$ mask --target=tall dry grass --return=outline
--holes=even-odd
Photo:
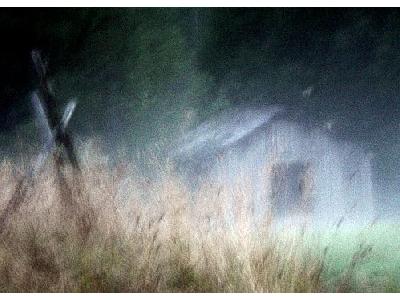
[[[324,268],[324,255],[306,247],[301,235],[288,235],[284,238],[271,229],[271,219],[268,215],[260,226],[254,226],[251,219],[250,199],[246,199],[246,191],[240,188],[234,197],[223,188],[208,184],[195,193],[189,190],[167,166],[155,179],[144,177],[132,164],[121,164],[117,167],[111,167],[102,155],[92,156],[96,149],[81,154],[85,193],[70,192],[71,202],[77,206],[70,213],[60,198],[60,189],[55,179],[54,166],[49,162],[30,190],[21,208],[9,218],[6,229],[0,240],[0,291],[7,292],[316,292],[326,290],[321,276]],[[4,160],[0,166],[0,182],[2,189],[0,196],[0,209],[3,210],[15,187],[17,181],[24,172],[25,166]],[[79,219],[77,214],[90,219],[84,239],[80,233]],[[72,184],[71,170],[65,169],[65,178]]]

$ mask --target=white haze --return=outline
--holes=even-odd
[[[376,215],[371,169],[371,157],[362,147],[334,139],[325,128],[317,128],[307,129],[288,119],[281,107],[242,107],[228,110],[206,122],[179,139],[171,154],[178,170],[188,185],[195,191],[206,182],[226,187],[233,200],[240,186],[244,186],[252,199],[250,204],[255,222],[262,222],[269,210],[275,213],[280,221],[303,220],[311,224],[338,226],[342,224],[352,225],[367,224],[373,221]],[[311,203],[305,213],[295,207],[306,201]],[[232,220],[228,216],[227,223]]]

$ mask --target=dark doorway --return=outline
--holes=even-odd
[[[312,187],[312,183],[311,164],[306,162],[295,162],[293,163],[278,163],[274,165],[272,171],[271,186],[272,200],[273,206],[272,206],[274,215],[280,217],[303,213],[310,212],[312,208],[312,201],[311,197]]]

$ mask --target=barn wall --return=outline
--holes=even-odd
[[[309,174],[312,191],[308,191],[313,202],[313,210],[310,215],[314,222],[335,224],[344,216],[346,220],[356,221],[371,220],[374,212],[374,203],[371,176],[371,168],[369,158],[363,150],[352,145],[336,141],[322,130],[306,130],[296,123],[281,119],[272,119],[272,112],[261,126],[247,130],[244,135],[244,130],[239,131],[240,137],[233,142],[234,133],[225,134],[221,132],[213,135],[225,142],[223,148],[217,145],[212,133],[208,132],[209,141],[199,138],[202,147],[186,147],[191,150],[190,156],[186,151],[183,161],[192,171],[189,177],[196,177],[196,170],[201,170],[201,177],[207,181],[224,187],[231,198],[231,208],[233,212],[236,199],[239,195],[245,193],[249,201],[248,205],[254,216],[256,222],[261,221],[272,208],[273,204],[271,198],[273,171],[275,164],[293,164],[298,163],[310,166]],[[246,127],[243,119],[237,118],[236,123]],[[225,129],[229,131],[236,129],[228,124]],[[200,130],[206,131],[211,129],[204,126]],[[227,146],[227,140],[224,136],[233,141]],[[246,115],[250,121],[251,112]],[[230,119],[225,116],[225,123]]]

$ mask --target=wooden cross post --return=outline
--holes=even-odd
[[[20,179],[16,186],[15,192],[0,216],[0,235],[4,230],[8,219],[21,205],[25,199],[30,188],[33,187],[35,179],[40,172],[47,158],[52,154],[54,159],[61,200],[65,211],[72,217],[77,217],[78,226],[81,232],[86,235],[90,229],[90,221],[86,214],[76,201],[74,196],[80,196],[81,200],[84,198],[83,177],[82,173],[73,145],[72,137],[67,130],[68,123],[74,111],[76,104],[74,101],[69,102],[62,117],[58,114],[57,106],[48,79],[47,63],[43,62],[39,51],[33,49],[32,54],[32,60],[39,79],[39,89],[32,94],[32,102],[35,117],[43,143],[43,150],[38,156],[34,164],[23,178]],[[73,172],[73,178],[72,186],[77,190],[77,194],[74,195],[63,173],[66,163],[61,151],[64,147],[69,163],[71,164]]]
[[[66,130],[67,123],[62,124],[62,121],[67,122],[71,116],[75,107],[75,103],[71,102],[64,113],[64,117],[61,119],[58,113],[57,107],[57,103],[55,100],[51,90],[47,75],[48,75],[47,64],[43,62],[39,51],[33,49],[32,54],[32,58],[39,80],[39,100],[37,94],[35,95],[34,106],[36,112],[41,98],[43,107],[42,106],[46,115],[36,117],[41,117],[42,119],[37,121],[41,122],[46,121],[48,124],[47,133],[41,133],[46,134],[52,131],[53,137],[57,146],[64,146],[69,160],[74,169],[80,172],[80,168],[78,162],[73,146],[72,138]],[[47,121],[43,120],[43,117],[47,117]]]

